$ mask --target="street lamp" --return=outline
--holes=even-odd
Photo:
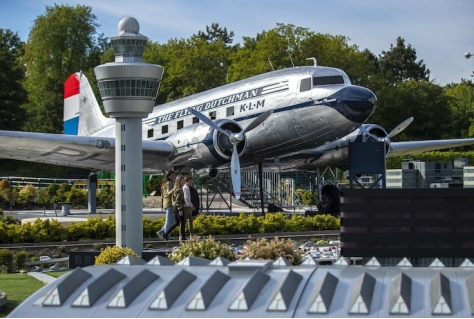
[[[466,52],[464,55],[466,59],[469,59],[472,55],[470,52]]]

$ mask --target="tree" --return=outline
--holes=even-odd
[[[453,118],[450,122],[450,130],[454,138],[455,137],[474,137],[474,83],[470,79],[469,81],[463,80],[461,83],[448,85],[446,86],[445,91],[448,98],[448,105]]]
[[[21,61],[24,51],[18,34],[8,29],[0,29],[0,129],[5,130],[19,130],[24,122],[25,112],[21,105],[27,101],[27,95],[22,83],[25,73],[24,67]]]
[[[232,81],[239,80],[251,76],[278,69],[313,64],[306,59],[315,57],[318,65],[335,67],[343,69],[348,75],[353,83],[361,85],[366,83],[374,68],[367,56],[360,51],[357,46],[347,44],[350,39],[339,35],[334,36],[326,34],[315,33],[308,29],[289,24],[277,23],[276,28],[260,33],[254,38],[244,37],[244,44],[232,57],[232,65],[230,71]]]
[[[196,34],[193,35],[194,38],[197,38],[205,41],[209,43],[222,42],[227,44],[231,44],[233,41],[234,32],[232,31],[228,32],[226,27],[222,28],[220,28],[218,23],[212,23],[211,26],[212,27],[206,26],[206,32],[200,31]]]
[[[213,88],[223,85],[227,82],[227,67],[230,63],[230,56],[233,49],[227,46],[221,41],[209,43],[200,38],[192,37],[189,39],[170,39],[167,44],[160,47],[155,43],[154,53],[160,53],[146,56],[146,62],[160,64],[166,69],[160,88],[157,101],[159,103],[168,102]]]
[[[21,189],[19,193],[19,197],[18,199],[20,203],[29,204],[31,207],[31,204],[37,196],[38,194],[38,189],[32,185],[28,184]]]
[[[380,72],[387,77],[396,81],[407,81],[411,79],[420,80],[429,80],[430,71],[426,67],[422,60],[416,61],[417,58],[416,51],[411,45],[405,46],[405,40],[398,36],[396,46],[390,45],[390,50],[386,51],[382,51],[378,61],[379,71]]]
[[[371,122],[380,124],[389,132],[403,121],[410,117],[414,116],[414,122],[400,134],[393,139],[398,140],[414,140],[446,138],[446,131],[449,126],[451,115],[447,104],[447,98],[442,87],[434,83],[426,81],[418,81],[412,80],[397,84],[387,85],[382,88],[378,96],[377,110],[371,118]]]
[[[76,7],[55,4],[54,6],[46,6],[46,13],[36,18],[29,34],[25,49],[25,61],[27,73],[26,86],[29,95],[30,101],[26,106],[29,120],[25,128],[27,130],[56,133],[62,131],[63,123],[63,84],[69,75],[80,70],[85,70],[96,65],[99,56],[98,51],[100,51],[104,41],[102,37],[96,38],[96,29],[98,25],[95,21],[96,17],[88,6],[77,5]]]

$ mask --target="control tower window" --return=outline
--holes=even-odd
[[[213,112],[209,112],[209,116],[211,120],[215,120],[216,118],[216,111],[211,111]]]
[[[177,123],[177,130],[179,130],[183,128],[184,126],[184,120],[179,120]]]
[[[301,79],[300,88],[300,92],[303,92],[311,90],[311,78],[307,78],[302,80]]]
[[[162,134],[167,134],[168,132],[168,125],[163,125],[162,128]]]

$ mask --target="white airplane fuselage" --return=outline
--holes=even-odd
[[[170,161],[170,166],[186,166],[198,169],[216,167],[228,163],[232,152],[232,145],[225,139],[223,134],[199,121],[187,108],[193,108],[215,121],[223,129],[233,132],[238,132],[265,111],[272,109],[273,113],[264,123],[246,134],[246,139],[238,145],[242,166],[250,165],[258,160],[276,159],[282,156],[317,147],[336,140],[354,131],[368,119],[375,109],[376,96],[366,88],[352,85],[347,75],[340,69],[325,67],[308,67],[283,69],[256,76],[155,107],[153,111],[143,122],[143,141],[165,140],[176,148],[176,152]],[[92,136],[115,137],[115,125],[110,125],[97,132]]]

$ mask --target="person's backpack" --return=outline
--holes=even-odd
[[[197,191],[194,187],[190,186],[189,186],[191,201],[191,202],[196,209],[195,211],[192,211],[192,216],[196,216],[199,214],[200,208],[200,200],[199,195]]]

